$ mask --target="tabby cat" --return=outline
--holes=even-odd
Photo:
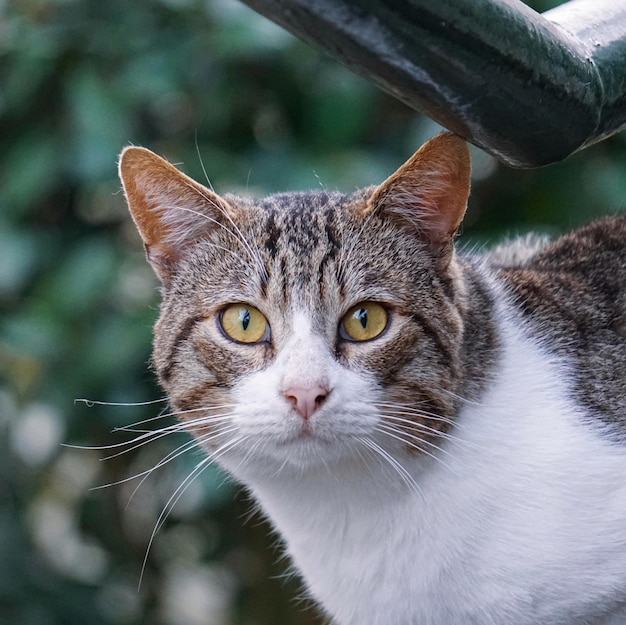
[[[452,244],[464,214],[469,193],[470,159],[465,141],[446,132],[433,138],[382,184],[347,194],[327,191],[281,193],[259,200],[233,195],[218,196],[145,148],[127,147],[121,155],[120,172],[129,207],[162,288],[163,299],[154,337],[153,365],[176,413],[206,452],[248,488],[280,535],[311,596],[336,625],[617,625],[626,623],[626,214],[604,218],[555,240],[520,240],[482,255],[464,255]]]

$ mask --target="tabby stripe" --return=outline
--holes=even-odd
[[[217,388],[228,388],[226,385],[220,384],[213,380],[207,380],[185,392],[184,398],[177,399],[177,406],[183,413],[186,411],[196,410],[206,404],[207,397],[211,391]],[[197,419],[197,414],[192,418]],[[184,414],[181,418],[185,420]],[[202,427],[206,427],[205,423]]]
[[[159,374],[162,380],[167,382],[171,378],[172,372],[175,366],[175,357],[182,343],[187,340],[197,323],[203,320],[203,317],[195,316],[186,320],[176,336],[169,353],[167,360],[167,364]]]
[[[280,274],[282,278],[282,283],[280,292],[282,296],[285,307],[288,302],[288,270],[285,257],[281,257],[280,262]]]
[[[454,358],[449,344],[444,339],[434,326],[423,316],[416,312],[411,312],[411,318],[420,326],[424,333],[435,345],[442,357],[442,364],[445,366],[452,366],[454,363]]]

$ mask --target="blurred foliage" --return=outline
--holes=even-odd
[[[266,524],[256,516],[246,522],[251,504],[217,469],[209,469],[187,489],[152,542],[151,536],[163,509],[200,457],[197,452],[187,452],[153,473],[146,473],[187,439],[156,441],[144,446],[118,446],[135,435],[118,429],[160,414],[164,404],[116,406],[76,404],[74,398],[131,403],[161,399],[148,364],[151,330],[158,304],[156,284],[124,206],[115,172],[117,155],[125,144],[145,145],[184,166],[186,172],[203,181],[203,163],[216,189],[257,193],[319,186],[349,189],[383,180],[437,127],[233,0],[13,0],[0,3],[0,492],[0,622],[27,625],[75,624],[270,625],[317,623],[314,613],[293,600],[299,593],[298,582],[282,580],[285,565]],[[513,171],[474,149],[474,193],[464,229],[468,244],[482,243],[533,227],[553,232],[626,206],[626,142],[622,134],[561,163],[538,171]],[[62,443],[113,447],[100,451],[63,447]],[[143,560],[151,542],[141,583]]]

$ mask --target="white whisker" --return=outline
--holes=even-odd
[[[380,424],[373,429],[400,442],[436,460],[449,469],[452,470],[448,464],[436,455],[423,448],[423,444],[433,448],[438,451],[452,457],[449,453],[430,441],[424,440],[414,435],[411,435],[403,431],[392,428],[388,425]],[[411,438],[414,442],[407,440],[407,438]]]
[[[99,446],[93,446],[69,444],[62,444],[62,446],[75,449],[98,451],[117,449],[125,446],[126,448],[117,453],[106,456],[100,460],[109,460],[137,449],[147,444],[174,433],[187,432],[193,429],[201,429],[204,427],[211,427],[225,421],[229,421],[231,417],[229,412],[215,415],[206,415],[200,418],[177,422],[167,426],[154,430],[147,430],[133,429],[129,426],[114,429],[113,432],[127,432],[138,433],[139,435],[128,441]],[[139,424],[153,420],[149,419],[142,422],[136,423]]]
[[[92,400],[84,398],[78,398],[74,399],[74,403],[83,403],[90,408],[96,405],[119,407],[126,407],[143,406],[166,402],[169,401],[167,397],[158,399],[139,402],[111,402],[99,400]]]
[[[150,469],[134,476],[130,479],[135,479],[143,475],[142,479],[132,492],[126,505],[127,507],[143,483],[149,478],[152,473],[172,461],[176,459],[188,451],[197,448],[202,449],[204,444],[211,442],[221,436],[230,434],[236,430],[236,427],[231,427],[213,434],[197,438],[193,438],[186,443],[180,446],[168,454],[158,463]]]
[[[139,578],[138,587],[139,591],[142,583],[149,554],[156,535],[158,531],[166,520],[175,504],[193,481],[204,469],[212,460],[209,456],[202,459],[191,472],[176,489],[165,505],[156,522],[147,546]]]
[[[196,150],[198,157],[205,179],[210,190],[215,193],[215,191],[209,177],[203,161],[198,142],[197,130],[196,132],[195,139],[195,144]]]
[[[213,438],[217,438],[225,434],[229,434],[237,429],[233,427],[222,430],[211,435],[206,435],[197,439],[193,438],[180,445],[173,450],[169,452],[156,464],[150,468],[117,481],[93,487],[89,490],[98,490],[126,483],[136,479],[143,478],[137,488],[155,471],[184,454],[185,452],[195,448],[201,448],[203,443],[209,442]],[[137,489],[131,494],[128,504],[133,497]]]
[[[423,494],[420,488],[413,478],[403,465],[376,443],[367,437],[359,437],[358,439],[364,446],[368,448],[388,462],[394,469],[408,488],[418,496],[423,497]]]
[[[149,554],[156,535],[166,521],[169,515],[177,503],[186,491],[195,480],[214,460],[227,451],[242,442],[246,437],[240,436],[229,441],[200,461],[191,472],[176,489],[166,503],[156,522],[147,547],[142,566],[139,582],[139,589],[142,582]]]
[[[255,439],[252,445],[248,446],[243,457],[239,462],[239,467],[244,466],[248,462],[251,457],[253,457],[257,450],[263,442],[261,439]]]
[[[190,419],[174,423],[170,425],[156,430],[135,428],[131,426],[116,428],[112,431],[115,433],[120,432],[126,432],[144,434],[154,433],[154,434],[168,431],[171,432],[180,432],[204,429],[220,422],[231,420],[231,413],[222,413],[224,414],[208,415],[194,419]],[[128,445],[134,441],[128,441]]]
[[[470,404],[474,406],[480,406],[482,405],[479,401],[471,400],[445,388],[441,388],[440,391],[457,400],[464,404]],[[487,381],[487,378],[481,377],[483,378],[476,378],[476,380]]]
[[[141,434],[130,441],[123,443],[123,445],[129,445],[131,446],[114,454],[102,458],[102,460],[109,460],[133,451],[147,444],[168,436],[174,433],[185,432],[189,430],[189,426],[184,423],[175,423],[169,426],[155,430],[148,431]],[[120,446],[116,443],[115,447]],[[203,420],[197,420],[203,422]]]
[[[260,263],[260,259],[256,257],[254,253],[249,248],[248,244],[244,241],[242,242],[239,237],[224,224],[206,214],[186,206],[169,204],[166,209],[173,215],[176,211],[189,213],[203,220],[220,227],[234,238],[252,257],[255,262]],[[211,241],[205,241],[210,245],[216,249],[229,254],[239,260],[240,256],[235,250],[220,245]],[[185,239],[175,240],[176,228],[174,227],[170,236],[174,243],[181,245],[185,243]],[[203,198],[210,202],[220,210],[214,201],[201,194]],[[175,219],[170,218],[169,222],[175,227]],[[199,191],[189,185],[192,190],[199,193]],[[259,267],[264,271],[264,266]]]
[[[412,429],[417,429],[430,434],[437,438],[463,443],[467,443],[467,441],[448,432],[439,430],[420,421],[409,419],[385,412],[381,414],[384,421],[392,421],[395,423],[405,425]],[[420,415],[414,415],[419,417]]]
[[[456,427],[461,428],[456,420],[417,408],[401,404],[392,403],[376,402],[375,405],[385,412],[397,415],[412,416],[442,423]]]
[[[154,417],[149,418],[124,426],[120,426],[113,429],[113,432],[133,431],[129,428],[131,428],[162,419],[173,417],[178,417],[197,412],[206,412],[210,410],[222,410],[232,408],[235,404],[223,404],[215,406],[189,409],[181,411],[172,411],[160,414]]]

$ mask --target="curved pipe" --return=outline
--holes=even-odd
[[[246,4],[374,82],[399,99],[514,167],[537,167],[557,161],[586,146],[606,138],[626,126],[626,0],[573,0],[541,15],[517,0],[324,0],[243,0]]]

